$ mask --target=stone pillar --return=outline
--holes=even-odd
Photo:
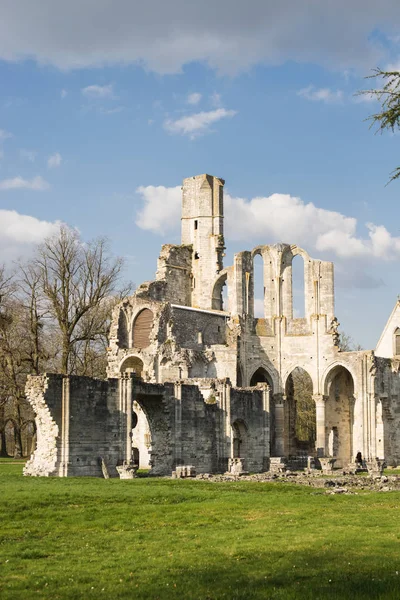
[[[354,411],[355,401],[356,401],[354,396],[349,396],[349,414],[350,426],[349,428],[350,432],[350,463],[352,464],[355,460],[354,441],[353,437],[354,423]]]
[[[132,385],[130,379],[130,374],[126,373],[121,373],[119,379],[119,405],[120,421],[121,459],[126,462],[131,460],[132,452],[132,414],[133,408]]]
[[[271,388],[267,383],[263,388],[262,392],[263,396],[263,427],[264,433],[263,456],[263,470],[267,470],[269,465],[269,458],[271,454],[270,441],[271,438],[270,433],[270,394]]]
[[[371,430],[370,437],[370,453],[369,451],[370,459],[372,460],[376,459],[377,455],[376,438],[376,398],[375,393],[370,393],[370,415],[371,427],[370,432]]]
[[[284,456],[285,452],[284,433],[285,414],[284,407],[285,409],[283,397],[284,396],[276,394],[274,398],[275,402],[274,409],[275,407],[275,456]]]
[[[62,403],[61,426],[61,441],[60,445],[61,451],[61,459],[58,476],[63,477],[68,476],[69,452],[69,432],[70,410],[70,380],[67,376],[62,379]]]
[[[182,385],[179,383],[175,383],[174,387],[175,409],[175,432],[174,449],[175,447],[174,466],[183,464],[182,451]]]
[[[230,384],[226,383],[223,387],[224,402],[225,410],[225,429],[226,449],[225,453],[226,458],[232,457],[232,436],[231,417],[231,413],[230,394],[231,388]],[[224,465],[225,470],[228,467]]]
[[[132,414],[133,410],[132,383],[132,377],[129,373],[126,383],[126,426],[127,430],[126,433],[126,448],[125,452],[127,464],[131,464],[132,460]]]
[[[312,395],[316,405],[316,449],[317,457],[322,457],[326,456],[326,426],[325,409],[326,397],[321,394]]]

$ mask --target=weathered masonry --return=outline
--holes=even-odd
[[[332,263],[313,259],[302,248],[284,243],[261,246],[236,254],[232,266],[224,267],[223,194],[224,180],[208,175],[200,175],[183,181],[182,210],[182,245],[163,245],[154,281],[143,283],[134,294],[115,309],[110,335],[107,381],[52,375],[30,378],[26,393],[36,412],[38,448],[25,468],[28,475],[102,475],[102,460],[114,476],[119,465],[135,463],[151,468],[152,474],[169,474],[177,465],[194,465],[198,472],[221,472],[238,467],[251,471],[267,470],[273,457],[303,464],[306,456],[335,459],[336,466],[345,467],[361,456],[363,460],[385,459],[390,465],[400,462],[400,307],[397,303],[375,351],[341,352],[338,347],[338,324],[334,309],[334,276]],[[293,263],[301,261],[304,275],[304,314],[300,316],[293,309]],[[263,317],[255,316],[255,260],[263,262]]]

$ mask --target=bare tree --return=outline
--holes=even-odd
[[[345,333],[346,332],[341,332],[339,338],[339,350],[342,352],[346,352],[359,351],[363,350],[362,346],[354,341],[354,340],[350,335]]]
[[[34,265],[39,275],[40,284],[47,302],[49,311],[59,328],[61,344],[61,358],[60,371],[64,374],[75,372],[88,375],[88,357],[94,346],[107,333],[105,325],[107,318],[103,312],[109,298],[116,295],[123,262],[121,258],[113,258],[109,255],[106,239],[100,238],[88,244],[84,244],[75,230],[62,226],[57,235],[47,239],[39,246]]]

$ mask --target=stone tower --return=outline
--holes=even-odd
[[[224,246],[223,225],[223,193],[224,179],[204,174],[184,179],[183,183],[182,206],[182,244],[193,245],[192,266],[192,307],[207,309],[212,309],[213,285],[223,267]]]

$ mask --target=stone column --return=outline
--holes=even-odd
[[[132,423],[133,401],[133,397],[132,391],[133,387],[132,382],[132,377],[129,375],[125,382],[126,388],[126,429],[127,427],[126,436],[126,448],[125,452],[126,456],[126,462],[131,465],[132,459]]]
[[[317,457],[322,457],[326,456],[326,424],[325,411],[326,397],[321,394],[312,395],[316,405],[316,447]]]
[[[375,460],[377,456],[376,437],[376,397],[374,392],[370,394],[370,419],[371,423],[370,442],[370,450],[369,455],[371,460]]]
[[[353,438],[354,422],[354,408],[356,400],[354,396],[349,396],[349,405],[350,435],[350,463],[354,463],[352,462],[355,461],[354,440]]]
[[[270,432],[270,393],[271,389],[269,385],[265,384],[262,389],[263,399],[263,429],[264,433],[263,454],[263,470],[267,470],[269,462],[269,458],[271,454],[270,441],[271,437]]]
[[[62,381],[62,403],[61,426],[61,441],[60,445],[61,451],[61,459],[58,476],[64,477],[68,476],[69,453],[69,432],[70,410],[70,378],[66,376]]]
[[[284,435],[284,403],[283,396],[279,394],[274,396],[275,405],[274,403],[275,412],[274,410],[275,422],[275,456],[284,456],[285,452]]]
[[[176,382],[174,386],[175,410],[175,414],[174,418],[175,424],[175,428],[174,435],[175,433],[174,448],[175,448],[174,465],[175,466],[183,464],[182,457],[182,386],[180,382]]]

